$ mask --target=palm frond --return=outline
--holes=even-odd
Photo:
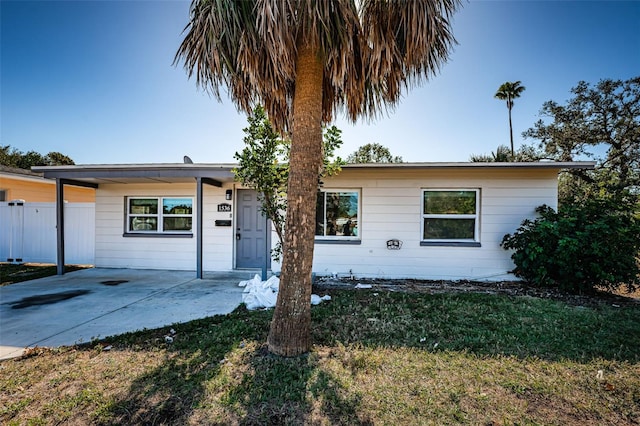
[[[513,107],[513,99],[520,97],[522,93],[527,87],[521,85],[521,81],[516,81],[514,82],[506,82],[501,85],[498,89],[494,96],[496,99],[503,100],[507,100],[507,107]]]
[[[399,100],[403,90],[414,86],[438,73],[448,57],[453,46],[456,42],[451,30],[450,18],[460,4],[458,0],[363,0],[360,15],[367,42],[366,77],[370,85],[371,93],[365,106],[365,113],[372,114],[378,110],[381,104],[395,105]]]
[[[314,47],[323,62],[323,123],[330,123],[337,112],[344,110],[349,118],[354,121],[361,116],[373,118],[384,108],[392,107],[398,102],[403,91],[435,75],[446,61],[455,42],[451,29],[450,18],[459,5],[459,0],[311,0],[194,0],[191,6],[189,23],[185,29],[186,34],[173,62],[183,61],[190,77],[195,77],[197,84],[220,100],[220,87],[227,87],[229,95],[239,109],[249,114],[256,104],[262,104],[274,126],[282,133],[289,128],[296,77],[295,67],[298,49],[302,45]]]

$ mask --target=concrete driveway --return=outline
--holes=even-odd
[[[61,276],[48,277],[7,286],[0,287],[0,360],[21,355],[25,347],[51,347],[76,344],[136,330],[159,327],[220,314],[230,313],[240,304],[243,288],[238,286],[239,281],[249,279],[254,273],[247,271],[222,272],[205,274],[205,279],[196,279],[193,271],[168,271],[94,268],[78,271]]]

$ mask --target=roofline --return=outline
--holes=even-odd
[[[232,170],[238,165],[229,163],[213,164],[202,163],[196,164],[172,163],[149,163],[145,164],[106,164],[51,166],[32,166],[33,171],[42,173],[46,178],[64,178],[69,179],[92,178],[115,178],[138,177],[142,178],[165,177],[191,177],[226,178],[232,176]]]
[[[42,174],[34,172],[28,169],[24,169],[13,167],[2,165],[0,165],[0,173],[2,173],[14,175],[18,175],[32,177],[37,177],[42,178]]]
[[[84,179],[145,178],[149,179],[168,178],[208,178],[227,181],[234,179],[233,169],[238,165],[231,163],[200,163],[196,164],[174,163],[149,163],[145,164],[104,164],[82,165],[46,166],[33,166],[32,171],[42,173],[44,178],[77,180]],[[345,170],[426,170],[449,169],[480,169],[503,170],[513,169],[540,170],[593,169],[596,163],[592,161],[572,162],[562,162],[542,161],[540,162],[427,162],[346,164],[341,167]]]
[[[0,177],[6,179],[12,179],[21,181],[36,182],[48,184],[55,184],[55,182],[50,179],[45,178],[42,174],[37,174],[35,173],[29,174],[13,173],[0,170]]]
[[[86,171],[95,170],[97,171],[112,170],[196,170],[205,168],[209,170],[213,169],[230,170],[238,166],[236,163],[199,163],[195,164],[177,163],[135,163],[131,164],[91,164],[71,165],[49,166],[32,166],[32,171],[39,173],[55,171],[77,171],[82,170]]]
[[[538,162],[421,162],[399,163],[372,163],[350,164],[343,165],[342,168],[351,169],[377,169],[381,168],[388,169],[442,169],[449,168],[472,169],[478,168],[501,169],[594,169],[596,162],[592,161],[561,162],[545,161],[540,161]]]

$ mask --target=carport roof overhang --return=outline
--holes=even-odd
[[[223,183],[234,181],[233,169],[236,164],[132,164],[110,165],[82,165],[60,166],[42,166],[32,167],[32,171],[42,173],[45,178],[58,179],[63,179],[69,184],[87,184],[95,187],[100,184],[156,183],[169,183],[192,182],[199,177],[212,185],[219,186]]]
[[[102,184],[159,183],[193,182],[196,187],[196,202],[199,207],[203,204],[203,184],[220,187],[226,182],[232,182],[234,178],[233,169],[236,165],[230,164],[131,164],[127,165],[86,165],[33,167],[34,171],[41,172],[45,178],[56,179],[56,219],[57,241],[57,271],[60,276],[64,273],[65,258],[64,215],[64,186],[69,185],[97,188]],[[203,229],[203,209],[197,208],[195,213],[196,259],[196,278],[202,278],[203,233],[199,230]]]

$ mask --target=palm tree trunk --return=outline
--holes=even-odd
[[[310,331],[311,313],[311,278],[315,232],[316,201],[318,185],[318,175],[322,162],[322,88],[323,66],[316,49],[303,42],[299,42],[296,69],[296,86],[293,101],[292,139],[290,154],[290,168],[287,198],[287,211],[285,237],[283,248],[283,260],[278,297],[267,342],[270,352],[284,356],[295,356],[308,352],[311,345]]]
[[[510,136],[511,152],[511,161],[514,161],[515,154],[514,153],[514,143],[513,138],[512,121],[512,117],[511,112],[512,108],[511,105],[508,109],[509,115]]]

